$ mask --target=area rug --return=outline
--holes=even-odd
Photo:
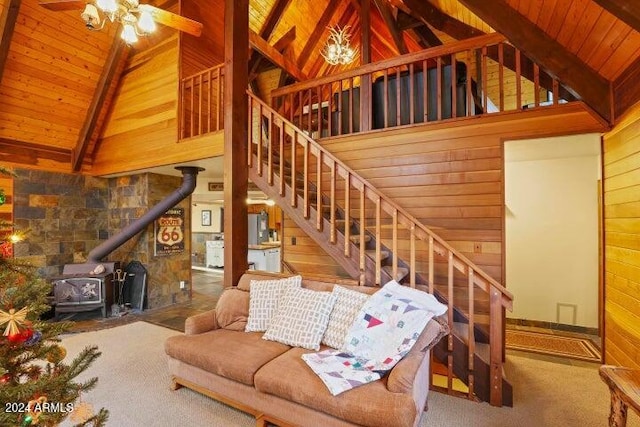
[[[83,395],[82,399],[96,409],[103,407],[111,412],[106,426],[128,427],[139,426],[161,427],[190,426],[235,427],[255,427],[255,421],[253,417],[185,388],[171,391],[164,346],[165,339],[180,332],[144,322],[130,324],[93,332],[79,333],[65,336],[62,343],[68,352],[67,361],[87,345],[98,345],[103,354],[82,374],[84,378],[95,376],[99,378],[96,389]],[[499,408],[431,391],[427,410],[418,427],[513,427],[565,427],[569,426],[598,427],[606,425],[610,399],[607,386],[600,380],[596,364],[573,366],[509,354],[507,358],[506,373],[514,388],[514,408]],[[635,413],[630,413],[627,427],[640,427],[640,423]],[[72,424],[68,422],[61,425],[67,427]]]
[[[82,374],[82,378],[98,377],[98,383],[95,389],[82,395],[82,400],[92,405],[95,410],[103,407],[109,411],[107,426],[158,426],[162,427],[189,426],[231,426],[244,427],[255,426],[255,418],[185,388],[174,391],[170,389],[170,379],[166,357],[164,351],[164,343],[167,338],[180,332],[141,321],[134,323],[96,331],[72,334],[63,337],[62,344],[68,351],[67,362],[87,345],[97,345],[103,354]],[[61,425],[67,427],[73,424],[67,421]]]
[[[506,330],[506,347],[507,349],[524,351],[563,357],[600,363],[601,361],[601,355],[600,351],[589,339],[576,337],[569,337],[537,332],[516,330]]]

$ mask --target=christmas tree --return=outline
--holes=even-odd
[[[51,291],[51,285],[37,275],[36,270],[32,265],[16,260],[12,253],[13,242],[20,238],[10,223],[0,220],[0,332],[0,403],[2,407],[0,414],[0,426],[55,426],[66,418],[80,426],[101,426],[106,423],[108,412],[102,408],[96,415],[90,405],[80,401],[82,393],[94,387],[98,381],[96,377],[83,382],[74,382],[75,378],[92,364],[100,354],[96,346],[88,346],[68,364],[64,363],[66,353],[59,336],[72,325],[68,322],[49,322],[41,320],[41,315],[50,310],[47,298]],[[5,203],[5,192],[0,190],[0,205]],[[0,167],[0,175],[10,175],[11,171]]]

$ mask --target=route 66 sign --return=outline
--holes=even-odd
[[[175,207],[169,210],[155,221],[155,255],[166,255],[184,252],[184,208]]]

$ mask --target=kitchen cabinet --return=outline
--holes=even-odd
[[[250,248],[248,251],[248,262],[253,262],[255,270],[274,272],[280,272],[281,258],[281,252],[280,247],[261,247],[264,245],[257,245],[257,248]]]

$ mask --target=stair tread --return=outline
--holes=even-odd
[[[393,267],[391,266],[383,266],[382,269],[383,270],[389,274],[393,279],[399,282],[400,281],[409,274],[409,269],[404,267],[397,267],[397,273],[396,277],[393,277]]]
[[[355,244],[358,245],[360,244],[360,235],[353,235],[349,237],[350,241]],[[372,239],[370,235],[366,234],[364,236],[365,243],[367,243],[371,241]]]
[[[380,256],[381,260],[383,260],[389,258],[390,254],[390,252],[386,250],[381,250],[380,252]],[[366,254],[372,258],[374,258],[375,260],[376,255],[376,251],[374,250],[366,250],[365,253]]]

